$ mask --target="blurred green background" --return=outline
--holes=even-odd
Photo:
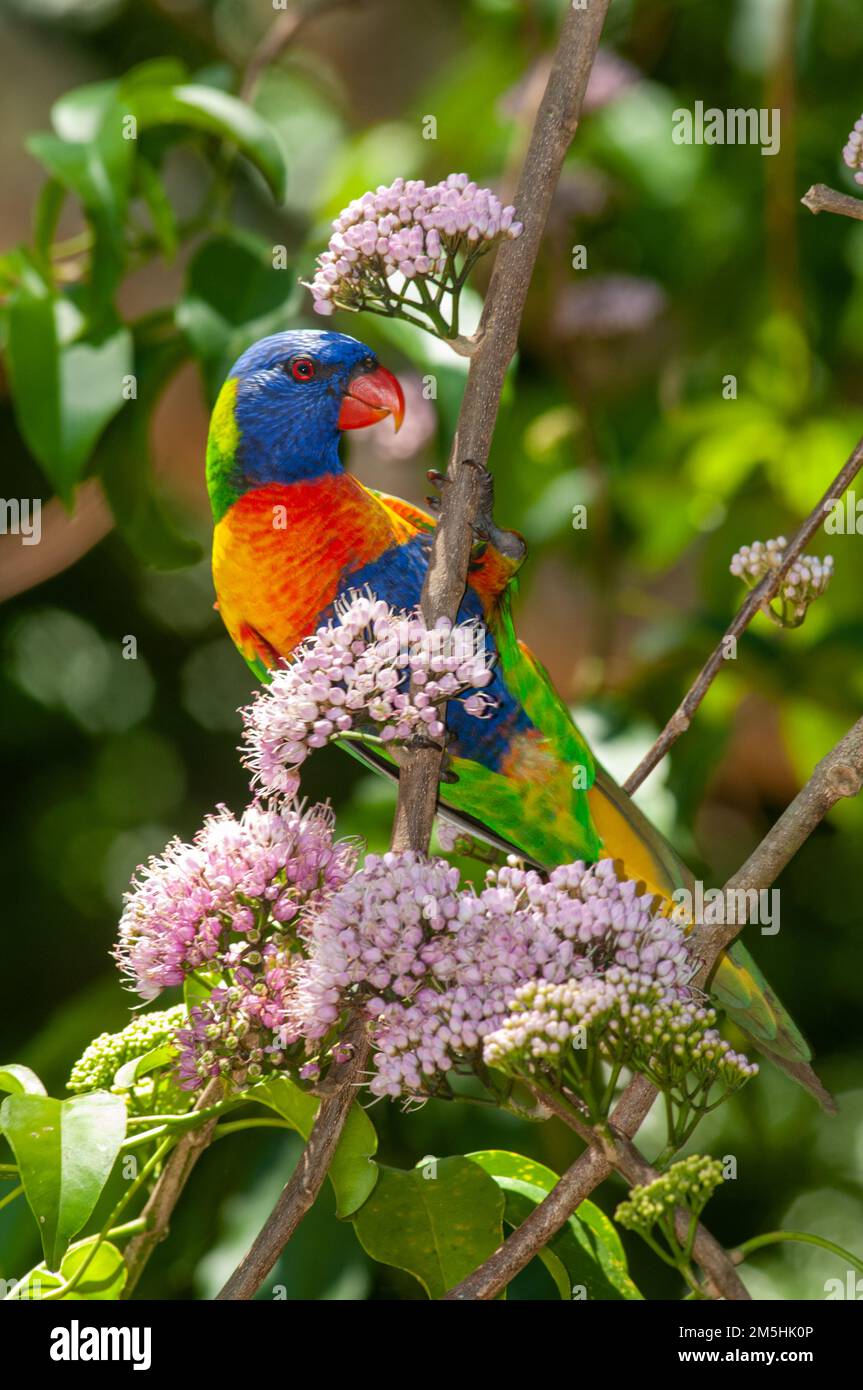
[[[519,630],[547,664],[611,771],[625,777],[676,704],[741,597],[727,563],[740,544],[793,531],[863,434],[863,225],[802,210],[798,199],[815,180],[854,190],[839,153],[862,104],[863,33],[857,0],[613,0],[601,58],[553,209],[492,454],[501,523],[523,530],[532,546],[518,605]],[[83,487],[75,519],[46,504],[39,547],[0,535],[4,938],[0,1056],[33,1066],[56,1095],[90,1037],[127,1021],[129,1007],[109,958],[122,893],[136,864],[176,833],[189,837],[218,800],[241,809],[248,790],[235,750],[251,679],[215,615],[207,561],[165,573],[147,568],[113,529],[95,482]],[[511,195],[563,0],[367,0],[315,17],[260,84],[255,103],[280,132],[290,173],[286,208],[276,211],[256,179],[239,182],[227,215],[233,225],[287,246],[297,273],[308,274],[332,216],[350,198],[397,175],[436,179],[457,168]],[[842,1096],[841,1116],[830,1121],[770,1067],[701,1128],[691,1148],[737,1157],[738,1173],[711,1205],[711,1227],[726,1244],[784,1224],[861,1247],[863,925],[859,906],[863,804],[845,804],[810,841],[781,879],[782,931],[751,942],[759,961],[813,1042],[824,1081]],[[857,535],[819,536],[818,553],[834,553],[837,577],[800,632],[780,633],[759,617],[685,737],[639,797],[705,880],[717,884],[746,857],[814,765],[861,712],[863,547]],[[274,13],[264,0],[6,0],[0,11],[0,83],[13,93],[0,132],[4,177],[0,245],[26,239],[42,174],[22,143],[64,91],[167,53],[233,87]],[[211,1297],[263,1218],[293,1161],[292,1140],[242,1134],[206,1153],[139,1293],[150,1298]],[[338,315],[332,325],[367,339],[407,383],[409,420],[397,441],[383,426],[349,441],[350,463],[365,480],[421,501],[426,469],[444,459],[463,383],[463,365],[444,348],[375,318]],[[434,1102],[410,1116],[382,1103],[373,1109],[385,1161],[411,1167],[421,1156],[511,1146],[562,1170],[579,1146],[563,1129]],[[273,1276],[291,1298],[417,1298],[418,1285],[369,1261],[325,1193]],[[153,441],[160,490],[172,513],[206,550],[210,533],[202,473],[208,403],[199,371],[185,367],[157,409]],[[386,844],[393,794],[343,755],[326,750],[307,769],[305,791],[334,800],[341,829]],[[672,111],[694,104],[781,108],[781,152],[672,144]],[[841,1263],[805,1246],[759,1256],[744,1272],[754,1297],[819,1299]],[[120,305],[129,316],[177,301],[186,283],[187,254],[171,265],[153,259],[123,285]],[[3,496],[48,496],[44,479],[19,437],[3,381],[0,396]],[[37,1258],[32,1221],[20,1202],[0,1213],[1,1275],[18,1274]],[[678,1297],[675,1277],[629,1237],[633,1275],[648,1297]],[[206,175],[195,155],[181,150],[165,172],[169,194],[181,205]],[[554,1296],[539,1266],[518,1278],[513,1297]],[[296,295],[280,322],[311,324],[308,299]],[[437,376],[438,400],[422,399],[421,376]],[[572,529],[572,508],[587,503],[588,529]],[[597,1197],[612,1209],[621,1189],[607,1183]],[[571,268],[576,245],[587,246],[587,269]],[[122,659],[126,637],[137,638],[138,660]],[[437,118],[436,140],[422,138],[425,116]],[[737,377],[737,399],[722,398],[726,376]]]

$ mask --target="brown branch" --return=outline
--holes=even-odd
[[[444,1295],[446,1301],[493,1300],[566,1223],[581,1202],[613,1172],[612,1166],[600,1148],[591,1146],[568,1168],[548,1195],[533,1209],[525,1220],[486,1261]],[[611,1121],[619,1133],[628,1137],[635,1135],[652,1107],[656,1094],[652,1085],[643,1077],[636,1077],[622,1094],[611,1115]]]
[[[498,250],[471,360],[422,597],[422,612],[430,628],[443,616],[455,623],[465,588],[468,564],[482,489],[482,472],[487,464],[506,371],[516,350],[521,319],[535,262],[562,164],[577,127],[609,0],[592,0],[588,8],[568,8],[513,200],[524,229],[518,238],[503,242]],[[399,794],[391,847],[427,851],[437,805],[443,747],[428,743],[419,747],[405,747],[400,756]]]
[[[356,1016],[344,1035],[344,1042],[352,1045],[352,1054],[349,1059],[333,1068],[310,1135],[298,1163],[267,1220],[250,1248],[217,1296],[217,1301],[238,1301],[251,1299],[269,1274],[303,1218],[314,1203],[324,1182],[350,1112],[367,1060],[369,1045],[364,1023]]]
[[[863,221],[863,201],[833,189],[824,184],[814,184],[801,199],[801,203],[815,215],[824,211],[846,216]]]
[[[218,1121],[217,1116],[183,1135],[170,1153],[141,1214],[147,1223],[146,1229],[130,1241],[123,1253],[128,1272],[123,1295],[127,1300],[133,1291],[151,1254],[157,1245],[168,1236],[172,1213],[201,1154],[211,1141]],[[194,1108],[202,1111],[221,1098],[223,1089],[221,1080],[217,1078],[210,1082],[200,1094]]]
[[[776,595],[787,572],[799,557],[834,505],[842,496],[863,465],[863,439],[860,439],[838,475],[801,526],[786,549],[782,563],[776,570],[771,570],[750,593],[682,701],[649,751],[623,784],[624,790],[631,796],[661,761],[675,742],[688,728],[695,713],[727,658],[726,649],[730,639],[737,640],[745,631],[756,615]]]
[[[610,1168],[619,1173],[631,1187],[644,1186],[656,1180],[660,1175],[641,1154],[630,1136],[611,1122],[606,1136],[578,1118],[571,1106],[536,1088],[533,1094],[587,1143],[599,1147]],[[698,1223],[692,1251],[715,1295],[729,1300],[748,1301],[750,1296],[736,1271],[730,1255],[703,1224]],[[682,1244],[688,1239],[689,1214],[681,1207],[675,1214],[675,1227]]]

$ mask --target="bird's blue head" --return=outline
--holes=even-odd
[[[236,383],[233,415],[237,430],[232,469],[234,487],[240,492],[274,482],[287,483],[315,478],[341,469],[338,450],[340,431],[372,424],[391,415],[398,430],[404,414],[404,398],[397,379],[379,364],[372,350],[356,339],[331,331],[293,330],[266,337],[247,350],[234,365],[227,381]]]

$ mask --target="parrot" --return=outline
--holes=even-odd
[[[338,602],[354,592],[365,592],[401,611],[418,607],[437,521],[434,513],[364,485],[345,468],[340,456],[340,434],[390,418],[398,430],[404,417],[404,394],[396,377],[359,340],[335,331],[296,329],[269,335],[248,348],[229,371],[212,410],[206,453],[206,477],[213,517],[212,569],[217,609],[239,653],[262,682],[320,627],[335,619]],[[596,760],[542,664],[515,635],[512,594],[527,547],[517,532],[499,530],[493,515],[489,473],[458,621],[481,620],[494,656],[491,681],[482,692],[494,702],[481,720],[452,700],[446,710],[447,771],[439,787],[439,811],[463,829],[542,870],[578,859],[591,863],[607,857],[667,906],[678,888],[692,888],[693,877],[673,848]],[[811,1066],[809,1045],[739,940],[722,957],[709,985],[714,999],[766,1056],[808,1090],[830,1112],[836,1107]],[[385,744],[371,733],[341,745],[376,771],[397,778],[399,768]]]

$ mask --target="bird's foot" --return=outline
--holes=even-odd
[[[494,521],[494,479],[490,471],[483,465],[469,459],[462,462],[478,471],[480,485],[480,501],[472,527],[477,542],[471,555],[474,561],[481,559],[489,543],[501,554],[519,564],[524,558],[527,551],[526,543],[519,533],[501,528]],[[443,488],[450,480],[438,470],[428,470],[427,477],[439,494],[427,498],[428,504],[435,515],[439,514],[441,505]]]

